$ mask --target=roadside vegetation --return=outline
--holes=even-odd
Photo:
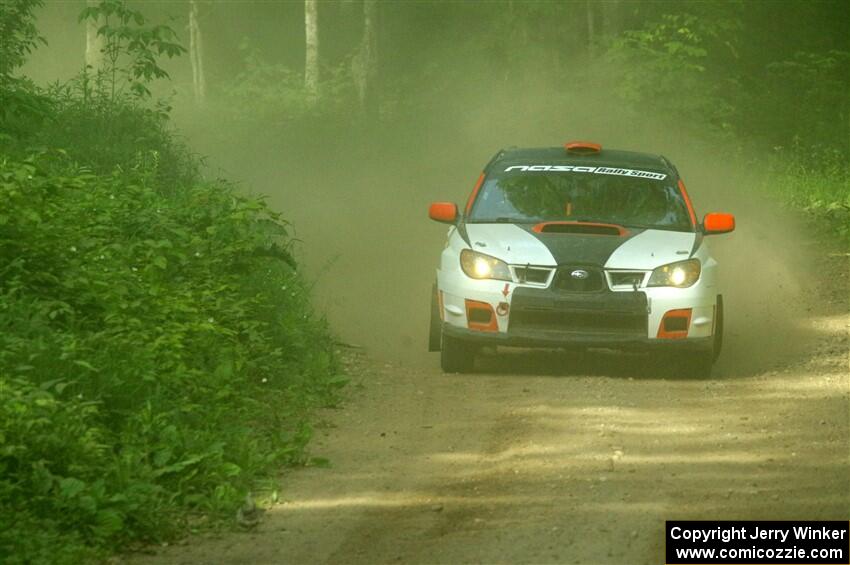
[[[198,523],[232,517],[248,492],[272,484],[281,465],[306,464],[310,409],[334,402],[334,392],[341,384],[328,327],[310,308],[309,287],[298,270],[286,222],[260,199],[242,195],[225,181],[203,179],[198,161],[169,128],[168,108],[152,100],[147,86],[156,78],[166,78],[158,59],[182,52],[169,28],[147,24],[143,16],[117,1],[100,4],[114,24],[104,31],[114,57],[105,72],[82,74],[67,85],[40,88],[14,72],[39,40],[32,13],[38,1],[18,0],[3,4],[0,15],[0,275],[0,563],[76,563],[135,542],[162,541]]]
[[[0,12],[0,563],[75,563],[137,544],[162,541],[203,524],[232,519],[247,493],[273,488],[281,465],[325,464],[308,456],[311,410],[336,403],[341,377],[328,325],[310,307],[310,288],[293,253],[293,229],[279,213],[241,188],[208,174],[218,166],[197,156],[172,126],[178,116],[190,136],[242,158],[261,153],[266,180],[288,194],[318,189],[303,179],[339,178],[319,188],[348,215],[368,214],[368,224],[328,223],[335,238],[360,237],[384,219],[394,228],[400,220],[394,205],[413,202],[422,178],[448,180],[421,171],[468,167],[466,148],[504,138],[537,144],[552,141],[522,135],[590,122],[627,135],[648,125],[646,139],[672,132],[720,148],[733,164],[751,165],[764,175],[763,194],[801,212],[840,246],[850,243],[850,40],[844,2],[676,2],[379,2],[375,0],[336,2],[79,2],[81,25],[66,20],[69,2],[2,0]],[[46,48],[35,17],[51,19],[87,53],[51,54],[81,71],[69,80],[32,81],[22,69]],[[373,280],[398,264],[382,258]],[[328,167],[337,177],[316,174]]]
[[[817,233],[836,244],[846,251],[850,251],[850,168],[845,158],[836,152],[828,152],[826,156],[812,160],[796,159],[784,160],[777,157],[771,169],[771,176],[762,189],[769,195],[780,198],[787,206],[804,212]],[[784,152],[781,149],[776,152],[781,156]]]
[[[766,61],[760,68],[744,70],[739,63],[740,51],[746,48],[743,21],[737,8],[713,11],[714,17],[698,17],[691,13],[666,15],[635,30],[626,31],[608,45],[608,58],[626,69],[619,93],[622,99],[639,108],[648,108],[670,114],[672,118],[704,128],[702,132],[727,145],[729,156],[744,160],[750,166],[762,166],[768,174],[761,188],[769,198],[779,200],[807,216],[820,233],[845,246],[850,245],[850,68],[850,50],[796,51],[786,59]],[[680,90],[688,91],[688,96],[676,97]]]

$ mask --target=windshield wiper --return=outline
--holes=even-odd
[[[612,223],[603,221],[593,218],[585,216],[568,216],[563,220],[552,220],[555,221],[561,221],[583,223]]]
[[[627,223],[621,225],[628,228],[643,229],[663,230],[670,231],[689,231],[681,226],[671,225],[655,225],[635,224]]]

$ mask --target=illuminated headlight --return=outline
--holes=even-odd
[[[460,255],[460,261],[462,269],[467,276],[476,279],[494,279],[511,281],[512,279],[509,268],[506,263],[493,257],[468,249],[463,249]]]
[[[661,266],[653,271],[649,280],[648,286],[671,286],[681,288],[689,287],[696,283],[699,278],[701,270],[701,265],[699,259],[689,259],[691,260],[682,261]]]

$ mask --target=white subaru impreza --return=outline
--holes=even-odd
[[[709,213],[699,222],[677,169],[663,156],[628,151],[610,150],[590,142],[570,142],[561,147],[501,150],[483,170],[462,212],[451,202],[432,203],[429,218],[451,225],[440,261],[432,299],[429,351],[441,351],[441,366],[447,373],[472,371],[477,350],[483,345],[531,347],[634,349],[670,352],[682,369],[696,376],[708,376],[722,346],[723,304],[717,281],[717,263],[711,256],[704,236],[733,231],[736,222],[731,214]]]

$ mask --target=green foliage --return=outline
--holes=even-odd
[[[0,81],[4,81],[11,77],[13,71],[22,65],[26,58],[39,43],[44,44],[44,39],[40,35],[35,25],[33,11],[43,4],[43,0],[3,0],[0,4]]]
[[[45,89],[37,87],[27,80],[19,80],[0,89],[0,152],[23,160],[35,149],[49,147],[63,147],[71,160],[86,164],[94,173],[107,174],[117,167],[128,170],[146,167],[156,177],[155,184],[163,190],[174,190],[198,177],[199,163],[169,126],[169,106],[161,102],[150,105],[129,94],[120,94],[113,100],[107,92],[89,90],[84,73],[66,85],[55,84]]]
[[[0,379],[0,497],[4,510],[0,515],[0,557],[5,563],[24,562],[62,563],[78,561],[91,553],[84,544],[85,539],[114,535],[121,526],[121,515],[114,510],[118,501],[104,495],[104,482],[97,475],[109,458],[98,427],[93,423],[98,411],[97,403],[72,397],[60,400],[66,384],[55,380],[38,387],[24,378],[12,377],[4,371]]]
[[[151,184],[156,175],[150,167],[99,176],[52,155],[41,155],[22,162],[0,161],[0,256],[5,257],[0,288],[0,367],[3,431],[0,441],[0,506],[6,509],[0,544],[23,562],[39,557],[17,544],[34,527],[75,554],[83,547],[107,547],[132,539],[167,538],[183,507],[210,514],[231,509],[258,478],[279,464],[306,463],[303,451],[310,434],[305,418],[310,407],[327,400],[338,384],[331,340],[323,322],[312,315],[307,290],[290,255],[285,223],[259,200],[238,196],[227,185],[198,183],[168,196]]]
[[[0,83],[0,148],[9,148],[17,144],[20,139],[27,137],[29,133],[43,128],[46,122],[51,120],[53,115],[53,100],[27,79],[9,77]]]
[[[0,83],[0,314],[0,544],[0,563],[74,563],[95,558],[130,541],[157,541],[177,534],[192,515],[230,517],[247,491],[273,476],[281,464],[309,464],[305,449],[311,435],[308,415],[315,406],[332,402],[341,384],[327,324],[311,312],[308,286],[297,271],[286,223],[260,199],[240,195],[227,183],[202,181],[198,163],[168,127],[168,105],[148,102],[150,81],[165,75],[155,58],[180,53],[168,28],[145,26],[145,18],[116,1],[107,0],[84,15],[103,18],[110,68],[93,76],[87,71],[69,84],[40,89],[25,79],[8,77]],[[25,54],[35,34],[26,32],[8,52]],[[30,21],[24,9],[17,21]],[[0,22],[14,20],[0,11]]]
[[[841,152],[821,146],[803,151],[804,147],[799,142],[790,148],[777,148],[770,164],[771,175],[764,189],[767,193],[777,196],[789,206],[811,219],[811,223],[824,235],[842,243],[846,248],[850,249],[850,170]],[[809,155],[809,159],[799,158],[802,153]]]
[[[608,56],[623,71],[619,94],[635,109],[667,115],[696,127],[703,136],[707,130],[724,137],[730,147],[751,153],[766,154],[765,144],[772,148],[770,181],[764,190],[811,219],[826,234],[846,243],[850,224],[850,170],[847,159],[850,155],[850,52],[836,49],[814,52],[797,52],[792,58],[762,64],[748,74],[738,58],[743,28],[735,12],[718,11],[712,15],[681,13],[664,15],[658,20],[646,22],[641,29],[625,32],[610,45]]]
[[[42,0],[3,0],[0,4],[0,144],[6,139],[30,128],[39,126],[50,113],[50,101],[46,97],[40,96],[31,81],[13,75],[14,71],[23,64],[27,56],[40,44],[45,44],[44,38],[40,36],[34,22],[33,11],[42,5]]]
[[[702,132],[719,133],[735,145],[763,150],[768,147],[806,146],[810,152],[825,147],[837,149],[850,157],[850,53],[846,50],[799,51],[789,58],[773,59],[770,50],[762,60],[748,60],[740,53],[754,51],[740,4],[690,5],[688,11],[669,13],[644,21],[639,28],[626,31],[610,43],[608,59],[617,65],[621,75],[618,90],[624,100],[641,113],[647,111],[693,125]]]
[[[177,41],[177,36],[170,27],[163,25],[149,25],[142,13],[127,6],[124,0],[103,0],[96,6],[84,8],[80,16],[80,22],[87,19],[104,23],[97,31],[105,40],[103,51],[107,64],[105,69],[97,71],[96,82],[100,86],[106,84],[112,99],[123,89],[118,77],[123,77],[123,82],[134,96],[141,98],[150,97],[149,83],[155,79],[168,78],[168,74],[160,65],[158,59],[162,54],[170,58],[180,55],[186,51]]]
[[[735,87],[734,80],[719,80],[711,68],[719,50],[734,52],[735,36],[740,29],[740,23],[732,17],[711,18],[685,13],[663,15],[660,20],[647,22],[641,29],[626,31],[609,46],[608,58],[622,70],[619,94],[635,107],[679,119],[698,120],[721,131],[730,129],[729,121],[734,109],[726,98]]]
[[[198,174],[198,162],[171,129],[169,123],[170,106],[166,102],[149,100],[149,86],[154,79],[168,77],[157,61],[160,55],[177,56],[184,49],[172,41],[174,34],[168,26],[149,25],[139,12],[131,10],[118,0],[105,0],[97,6],[85,9],[80,19],[93,18],[105,22],[99,32],[105,36],[106,68],[93,73],[88,69],[66,84],[54,84],[46,88],[39,88],[26,79],[10,79],[0,87],[0,150],[19,159],[25,159],[34,148],[63,147],[71,159],[84,164],[96,173],[109,173],[116,167],[127,170],[145,166],[156,175],[155,184],[163,190],[173,190],[192,181]]]
[[[771,63],[767,68],[766,91],[771,92],[793,92],[795,112],[786,112],[782,106],[786,102],[782,97],[764,96],[759,99],[763,112],[771,116],[770,141],[777,145],[788,146],[791,140],[796,140],[796,144],[823,148],[831,145],[839,148],[850,158],[850,51],[829,50],[821,53],[797,52],[792,59]],[[813,153],[823,154],[822,150]]]
[[[198,162],[170,126],[168,105],[162,102],[148,104],[129,94],[118,95],[114,101],[109,96],[87,91],[84,74],[68,84],[51,86],[42,94],[53,103],[52,118],[48,124],[35,130],[24,139],[27,147],[63,147],[71,159],[86,164],[94,173],[107,174],[117,167],[126,170],[144,168],[156,177],[155,184],[163,190],[170,191],[190,182],[198,176]]]
[[[252,46],[247,40],[243,40],[239,47],[244,69],[222,85],[223,105],[217,109],[237,122],[263,123],[272,120],[281,122],[326,116],[343,118],[357,105],[350,69],[350,60],[346,60],[338,65],[324,69],[318,97],[314,99],[306,89],[303,74],[284,65],[269,63],[260,50]]]

